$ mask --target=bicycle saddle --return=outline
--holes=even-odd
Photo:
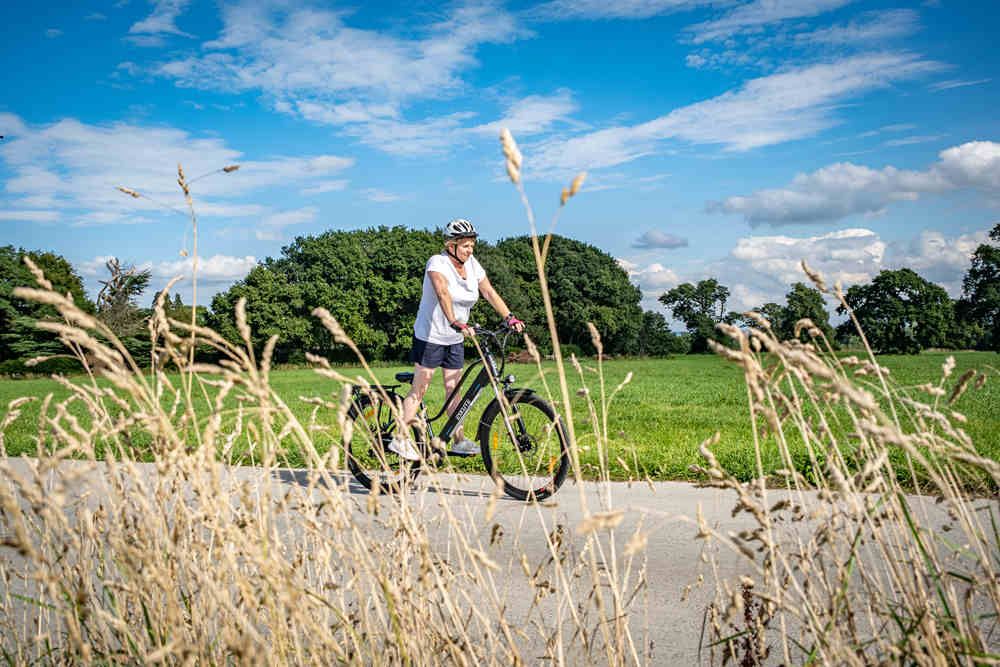
[[[395,379],[400,382],[405,383],[412,383],[415,374],[411,371],[407,372],[400,372],[395,375]]]

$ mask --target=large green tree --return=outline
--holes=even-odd
[[[216,295],[211,305],[210,324],[231,340],[239,340],[234,318],[235,305],[241,297],[246,297],[248,319],[258,351],[272,334],[280,336],[274,355],[278,361],[303,361],[307,352],[319,353],[337,360],[350,361],[353,355],[345,346],[335,344],[330,335],[310,313],[317,307],[324,307],[334,315],[366,356],[375,359],[402,359],[410,346],[412,327],[421,295],[424,267],[428,258],[442,248],[442,237],[438,234],[397,227],[350,231],[329,231],[317,236],[299,237],[282,249],[282,256],[276,259],[268,258],[226,292]]]
[[[911,270],[906,268],[898,270],[882,270],[870,284],[851,286],[844,297],[854,312],[869,343],[877,352],[915,354],[929,347],[951,347],[959,329],[956,322],[953,303],[943,288],[926,280]],[[855,334],[853,322],[848,320],[838,327],[838,334],[843,340]],[[837,312],[841,314],[847,313],[842,304]]]
[[[35,321],[59,318],[53,307],[13,296],[14,288],[20,286],[37,287],[36,282],[24,261],[26,255],[41,269],[56,291],[64,294],[68,292],[84,312],[95,313],[95,306],[86,296],[81,278],[66,259],[51,252],[31,251],[5,246],[0,248],[0,362],[11,360],[23,361],[37,356],[67,353],[55,334],[39,330],[35,326]]]
[[[675,354],[686,354],[690,347],[690,336],[679,336],[672,332],[665,317],[660,313],[652,311],[644,311],[642,325],[638,339],[637,353],[644,356],[665,356]]]
[[[724,342],[723,338],[715,329],[715,324],[732,319],[726,312],[726,305],[729,295],[729,289],[714,279],[705,279],[696,284],[688,283],[679,285],[659,297],[659,301],[671,310],[674,318],[684,323],[691,337],[691,353],[705,353],[710,351],[708,345],[708,339]]]
[[[789,340],[795,337],[795,324],[802,319],[809,319],[821,330],[828,340],[834,343],[835,333],[829,322],[829,315],[821,292],[798,281],[792,286],[792,290],[786,294],[786,302],[784,306],[771,302],[762,305],[754,310],[768,319],[775,334],[779,340]],[[755,321],[740,317],[740,321],[745,325],[756,326]],[[807,332],[802,331],[799,338],[806,342],[809,338]]]
[[[983,349],[990,349],[1000,352],[1000,222],[989,233],[991,240],[998,245],[981,244],[973,255],[970,267],[963,281],[963,296],[956,304],[957,313],[964,324],[972,330],[978,330],[980,334],[975,342],[976,347]]]
[[[374,230],[330,231],[315,237],[301,237],[282,249],[282,257],[265,260],[244,279],[213,299],[209,323],[232,341],[239,340],[233,315],[238,298],[245,297],[254,346],[259,350],[273,333],[280,337],[275,352],[277,361],[302,361],[307,351],[346,361],[352,359],[349,350],[336,343],[310,312],[319,305],[330,311],[369,359],[404,359],[410,348],[413,326],[422,292],[424,269],[428,258],[442,249],[443,237],[437,232],[382,227]],[[638,290],[611,256],[581,242],[556,236],[552,240],[547,263],[552,299],[562,342],[579,345],[582,350],[593,351],[586,322],[592,321],[601,333],[608,354],[632,350],[642,321]],[[480,240],[474,252],[512,311],[529,324],[529,332],[544,349],[551,347],[529,238],[508,239],[495,246]],[[472,312],[472,321],[487,326],[498,323],[499,317],[483,299]]]
[[[595,353],[587,323],[593,323],[600,334],[606,355],[636,352],[639,333],[642,326],[641,291],[629,281],[627,274],[612,256],[594,246],[566,237],[554,235],[549,248],[545,268],[553,311],[561,342],[577,346],[586,354]],[[527,323],[529,333],[545,350],[551,347],[535,260],[530,237],[525,236],[503,240],[494,249],[488,249],[483,261],[492,282],[513,312]],[[482,318],[488,316],[488,306],[480,303],[477,307]]]

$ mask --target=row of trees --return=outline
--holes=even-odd
[[[316,237],[300,237],[283,249],[280,257],[263,261],[247,277],[213,299],[208,323],[230,339],[237,335],[233,314],[236,301],[246,297],[248,318],[256,347],[276,333],[281,337],[274,353],[278,361],[303,361],[308,350],[337,360],[350,360],[350,351],[335,344],[310,311],[317,306],[327,307],[367,356],[376,359],[404,359],[411,346],[413,325],[421,295],[426,259],[443,248],[440,234],[397,227],[352,231],[329,231]],[[676,340],[663,317],[644,317],[640,304],[641,294],[612,256],[594,247],[569,238],[553,236],[547,262],[550,291],[563,342],[584,353],[594,353],[586,323],[593,322],[601,333],[606,353],[634,354],[667,347],[661,339]],[[480,240],[475,253],[510,308],[528,324],[528,332],[544,351],[551,348],[530,238],[518,237],[491,244]],[[472,321],[485,325],[497,322],[498,316],[483,299],[472,311]]]
[[[441,249],[440,233],[384,227],[357,231],[330,231],[316,237],[299,237],[275,258],[267,258],[245,278],[214,298],[210,309],[198,308],[197,319],[235,342],[239,340],[233,316],[236,301],[245,297],[255,347],[261,348],[271,335],[278,334],[275,362],[302,362],[307,351],[349,362],[349,350],[336,344],[310,313],[318,305],[329,309],[370,359],[401,360],[408,354],[426,259]],[[714,327],[719,321],[754,327],[753,321],[726,309],[731,290],[714,279],[679,285],[658,299],[688,331],[676,336],[663,314],[641,309],[641,293],[613,257],[591,245],[553,235],[546,266],[555,316],[568,349],[588,355],[595,352],[585,323],[593,322],[601,333],[606,354],[659,355],[707,352],[710,338],[725,343]],[[964,281],[962,298],[953,301],[943,289],[907,269],[883,271],[868,284],[851,286],[845,295],[872,346],[880,353],[914,353],[930,347],[1000,349],[1000,223],[989,233],[992,241],[977,248]],[[23,362],[33,357],[66,353],[54,335],[34,328],[34,321],[56,317],[52,307],[13,297],[13,287],[35,282],[23,260],[26,255],[40,267],[58,292],[69,293],[84,309],[104,321],[141,361],[149,357],[145,323],[151,309],[137,305],[150,280],[150,274],[110,259],[97,302],[89,301],[80,278],[68,261],[54,253],[28,251],[0,246],[0,375],[23,370]],[[479,241],[475,252],[511,309],[528,323],[528,332],[544,352],[551,348],[530,238],[516,237],[493,244]],[[782,304],[764,303],[757,308],[783,340],[794,336],[797,321],[809,318],[832,341],[849,344],[857,333],[849,319],[834,329],[821,292],[803,283],[795,283]],[[165,299],[169,317],[189,321],[191,309],[176,295]],[[482,299],[473,311],[473,321],[487,325],[498,318]]]
[[[978,349],[1000,351],[1000,223],[989,232],[994,244],[981,244],[973,255],[970,267],[963,281],[963,296],[953,301],[943,288],[923,278],[910,269],[883,270],[868,284],[850,286],[845,295],[845,300],[857,319],[870,345],[879,353],[913,354],[929,348]],[[725,309],[730,290],[712,278],[695,284],[684,283],[658,298],[687,329],[691,339],[690,352],[707,352],[709,338],[725,343],[715,329],[716,323],[723,322],[745,326],[755,326],[753,320]],[[800,319],[809,318],[833,344],[849,344],[858,338],[857,328],[850,319],[845,319],[835,330],[831,327],[821,291],[797,282],[786,296],[786,304],[766,303],[754,309],[766,317],[781,340],[795,337],[795,325]],[[847,308],[839,303],[836,313],[846,316]]]

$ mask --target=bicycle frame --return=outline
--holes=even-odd
[[[489,365],[489,369],[485,365],[480,370],[469,389],[464,394],[438,435],[442,440],[447,442],[456,428],[462,422],[485,387],[490,385],[490,373],[498,381],[506,385],[513,380],[505,378],[501,381],[500,376],[505,366],[505,359],[498,368],[490,346],[488,337],[481,346],[483,357]],[[445,412],[447,407],[458,393],[475,367],[484,360],[478,359],[467,367],[458,383],[447,397],[441,410],[432,418],[427,419],[428,440],[434,436],[430,424],[440,418]],[[495,333],[477,329],[477,333],[483,333],[495,338]],[[502,358],[504,346],[501,342],[500,353]]]

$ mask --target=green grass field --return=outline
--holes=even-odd
[[[650,477],[656,480],[692,479],[688,466],[698,461],[698,444],[719,430],[722,437],[715,450],[721,463],[740,478],[751,478],[755,467],[745,387],[741,368],[710,355],[648,360],[616,360],[603,363],[608,394],[632,371],[634,379],[614,398],[607,419],[612,474],[618,478]],[[969,418],[964,426],[983,455],[1000,460],[1000,377],[988,370],[989,380],[982,390],[969,389],[954,407]],[[270,385],[289,404],[302,422],[308,424],[313,407],[300,401],[299,397],[320,396],[335,401],[338,385],[307,370],[274,371]],[[946,352],[935,352],[914,356],[889,356],[880,358],[898,384],[907,387],[939,380]],[[576,391],[582,387],[581,377],[569,366],[573,414],[583,465],[592,475],[597,466],[594,430],[585,398]],[[22,416],[6,429],[5,450],[12,456],[37,454],[39,400],[22,407]],[[0,380],[0,406],[20,396],[42,397],[51,392],[56,402],[69,394],[52,379]],[[994,353],[955,352],[957,366],[947,388],[968,368],[1000,367],[1000,357]],[[505,372],[517,375],[518,385],[544,391],[536,366],[510,364]],[[585,378],[592,398],[599,403],[600,389],[595,360],[584,360]],[[444,397],[440,381],[437,377],[426,399],[435,414]],[[316,433],[316,446],[322,453],[336,441],[336,430]],[[782,467],[773,441],[765,446],[765,469]],[[473,426],[492,396],[485,391],[465,422]],[[545,364],[546,381],[558,400],[558,379],[552,362]],[[409,368],[401,366],[375,369],[376,376],[382,382],[391,383],[395,372]],[[297,466],[305,464],[301,451],[285,451],[287,464]],[[336,425],[336,416],[327,410],[317,414],[317,423]],[[459,461],[459,468],[478,470],[478,459]],[[356,376],[361,369],[339,368],[346,376]],[[77,403],[71,412],[83,417],[82,407]],[[251,460],[244,456],[235,460],[245,463]],[[598,404],[598,428],[602,428]],[[133,441],[142,444],[141,433]],[[204,406],[198,412],[208,415]]]

